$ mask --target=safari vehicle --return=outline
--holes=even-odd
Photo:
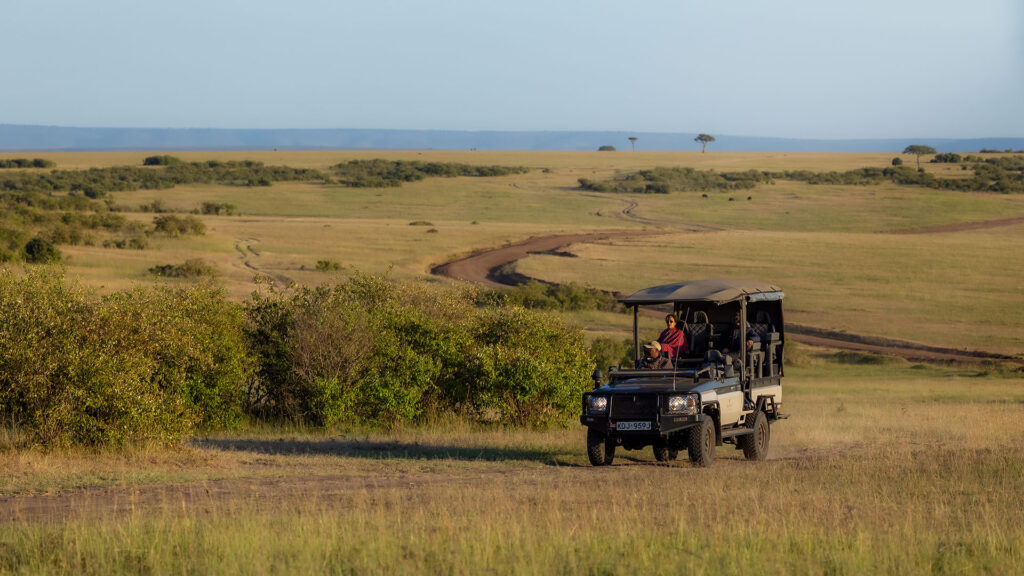
[[[769,447],[771,424],[789,416],[781,413],[785,334],[783,326],[782,302],[784,294],[780,288],[766,283],[724,280],[704,280],[651,287],[619,300],[633,311],[633,349],[636,362],[641,356],[638,315],[656,310],[659,316],[674,313],[687,343],[667,370],[641,370],[632,366],[610,367],[606,384],[599,368],[594,373],[595,389],[583,395],[581,423],[587,427],[587,454],[594,466],[611,465],[617,447],[635,451],[651,445],[657,461],[673,460],[685,448],[693,464],[706,467],[713,462],[715,447],[731,443],[750,460],[764,460]],[[748,325],[759,339],[749,350],[745,344]],[[724,353],[733,343],[734,335],[740,335],[741,346]],[[738,313],[739,327],[733,324]]]

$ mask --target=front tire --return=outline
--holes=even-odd
[[[614,459],[615,449],[615,443],[606,437],[607,436],[595,430],[588,428],[587,437],[587,453],[589,461],[594,466],[603,466],[610,465]]]
[[[701,467],[709,467],[713,461],[716,438],[713,419],[709,416],[705,416],[705,418],[697,425],[690,429],[688,444],[688,454],[691,462],[695,465]]]
[[[752,426],[753,432],[738,439],[740,447],[743,449],[744,455],[748,460],[763,461],[766,457],[770,441],[770,427],[766,416],[763,411],[758,411],[754,417]]]

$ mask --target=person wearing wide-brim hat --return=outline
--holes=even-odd
[[[644,357],[637,362],[637,369],[650,370],[663,370],[671,368],[671,363],[667,355],[662,354],[662,348],[660,343],[656,341],[651,341],[643,346],[645,353]]]

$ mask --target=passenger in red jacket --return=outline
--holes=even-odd
[[[676,326],[677,322],[674,314],[669,314],[665,316],[666,329],[662,331],[657,340],[660,344],[662,350],[671,360],[675,360],[679,356],[686,353],[686,342],[684,332]]]

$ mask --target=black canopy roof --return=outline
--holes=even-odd
[[[716,279],[702,280],[676,283],[646,288],[619,301],[627,305],[637,305],[671,303],[689,301],[701,301],[719,304],[737,300],[746,297],[750,301],[780,300],[785,296],[780,288],[770,283],[740,280]]]

